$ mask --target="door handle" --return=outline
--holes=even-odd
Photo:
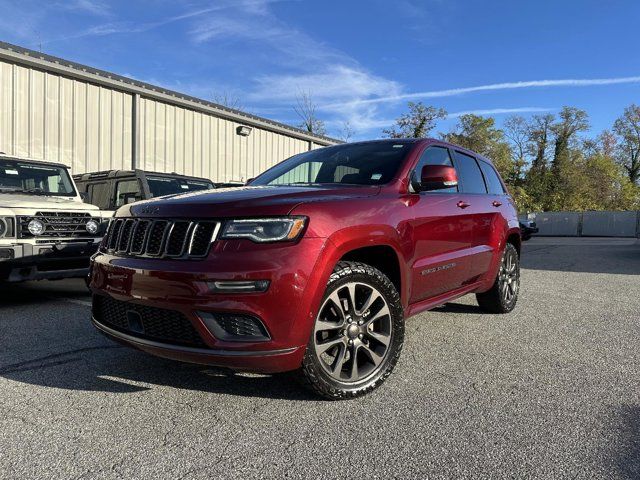
[[[492,205],[495,207],[500,207],[502,204],[502,202],[495,200],[492,203]]]
[[[464,209],[470,206],[470,204],[462,200],[457,202],[457,207]]]

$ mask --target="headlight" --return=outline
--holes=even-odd
[[[2,237],[6,234],[8,229],[4,219],[2,218],[0,218],[0,237]]]
[[[45,227],[42,221],[36,219],[32,219],[28,224],[28,229],[31,234],[35,236],[41,235],[44,231]]]
[[[99,223],[95,220],[90,220],[86,223],[85,227],[88,233],[94,235],[98,232],[99,228]]]
[[[288,241],[294,240],[298,238],[303,230],[306,222],[306,217],[285,217],[281,218],[241,219],[229,221],[225,226],[221,238],[246,238],[256,242],[265,242]]]

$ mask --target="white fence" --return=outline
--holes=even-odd
[[[538,235],[543,236],[596,236],[619,237],[640,237],[640,211],[588,211],[586,212],[548,212],[532,213],[528,215],[528,219],[536,221],[539,231]]]

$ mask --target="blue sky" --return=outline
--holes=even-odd
[[[210,100],[224,91],[239,99],[244,110],[293,125],[299,122],[292,108],[300,92],[310,92],[331,135],[339,135],[345,120],[350,123],[358,139],[375,138],[404,110],[409,99],[445,108],[451,116],[439,124],[438,131],[449,131],[463,111],[494,115],[499,123],[511,113],[555,112],[567,104],[589,111],[593,135],[610,126],[628,103],[640,103],[640,1],[550,0],[523,1],[422,0],[314,1],[297,0],[137,1],[74,0],[64,1],[0,0],[0,39]]]

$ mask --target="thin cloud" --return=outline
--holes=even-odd
[[[483,109],[460,111],[447,114],[447,118],[457,118],[461,116],[470,114],[477,115],[498,115],[502,114],[525,113],[547,112],[557,110],[556,108],[534,107],[518,107],[516,108],[505,108]]]
[[[409,100],[432,98],[441,98],[485,91],[491,91],[534,88],[553,87],[580,87],[625,84],[633,84],[640,83],[640,76],[632,76],[630,77],[607,78],[593,79],[574,79],[540,80],[512,82],[508,82],[442,90],[428,91],[378,97],[366,99],[355,100],[350,103],[357,104],[377,104]],[[326,108],[332,108],[338,106],[338,104],[325,105]]]
[[[110,7],[102,1],[96,0],[77,0],[65,3],[60,5],[68,10],[75,11],[83,12],[98,16],[107,16],[111,15]]]

